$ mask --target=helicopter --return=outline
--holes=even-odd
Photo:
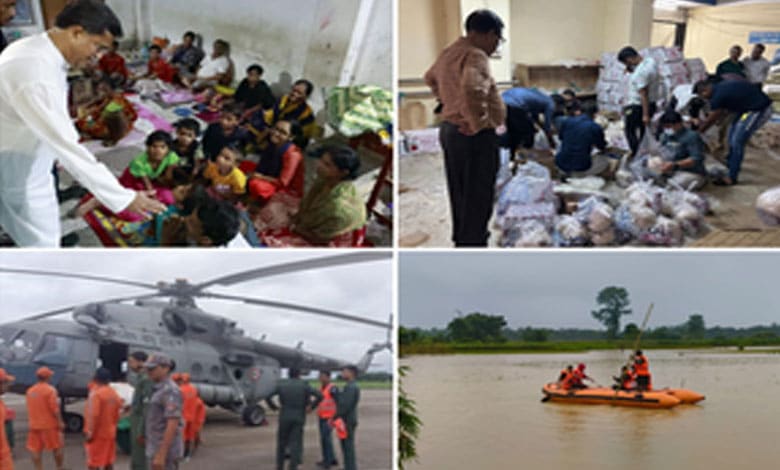
[[[22,394],[37,381],[36,370],[43,365],[55,371],[50,382],[60,393],[63,421],[68,432],[81,432],[84,421],[82,415],[66,411],[66,406],[86,397],[97,363],[111,371],[113,381],[122,380],[128,354],[138,350],[149,353],[164,353],[175,361],[177,371],[187,371],[201,398],[209,407],[218,406],[238,414],[245,425],[256,426],[265,422],[265,409],[261,404],[272,392],[283,368],[296,368],[305,372],[313,370],[335,371],[352,364],[362,373],[368,369],[375,354],[386,349],[391,350],[392,315],[387,323],[341,312],[290,303],[213,292],[208,289],[214,286],[230,286],[251,280],[297,272],[392,258],[392,254],[384,252],[361,252],[308,259],[252,269],[193,284],[184,279],[154,284],[94,275],[0,267],[0,273],[60,277],[144,288],[153,292],[56,309],[0,325],[0,366],[16,377],[9,392]],[[204,311],[194,302],[198,298],[209,298],[282,309],[386,329],[386,341],[371,345],[356,363],[334,358],[304,350],[300,342],[295,348],[249,337],[233,320]],[[71,312],[71,319],[53,318]]]

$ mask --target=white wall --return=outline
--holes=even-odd
[[[307,78],[314,83],[316,90],[311,102],[316,106],[323,101],[319,93],[322,87],[337,86],[349,45],[360,0],[165,0],[106,0],[122,21],[128,36],[137,36],[146,41],[153,36],[166,37],[177,44],[185,31],[192,30],[202,35],[207,54],[211,53],[213,41],[220,38],[231,43],[231,55],[236,67],[236,80],[243,78],[247,66],[253,63],[260,63],[265,69],[264,79],[280,94],[287,91],[291,82],[299,78]],[[358,61],[356,83],[371,83],[390,88],[392,76],[392,51],[390,41],[373,44],[366,42],[368,48]],[[391,38],[391,0],[378,0],[370,25],[372,38]],[[142,21],[138,22],[139,10]]]
[[[381,86],[387,89],[392,89],[392,77],[393,53],[387,53],[395,48],[393,29],[392,16],[390,12],[394,13],[393,0],[375,0],[366,36],[363,42],[363,48],[355,68],[354,79],[354,84],[372,84]]]

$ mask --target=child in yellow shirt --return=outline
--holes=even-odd
[[[212,196],[220,199],[233,201],[245,193],[246,181],[246,175],[239,169],[237,164],[241,157],[241,153],[237,148],[230,146],[226,146],[222,148],[215,161],[209,161],[203,173],[203,177],[210,181],[209,192]]]

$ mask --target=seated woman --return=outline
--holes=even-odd
[[[137,114],[131,102],[126,99],[121,91],[114,90],[108,77],[104,77],[97,86],[98,99],[87,106],[82,115],[76,121],[76,126],[83,138],[88,140],[95,139],[102,140],[105,146],[113,146],[128,134],[137,118]]]
[[[299,199],[303,196],[304,182],[304,174],[303,155],[294,142],[301,134],[301,128],[296,121],[279,120],[271,130],[266,148],[262,151],[259,163],[255,165],[250,162],[242,164],[242,170],[250,176],[247,187],[251,200],[259,202],[261,206],[279,192],[284,192],[293,197]]]
[[[167,205],[174,204],[175,199],[169,187],[172,180],[173,170],[179,161],[178,155],[172,149],[173,138],[167,132],[158,130],[150,134],[145,141],[147,150],[132,160],[128,167],[119,178],[119,182],[125,187],[136,190],[154,192],[158,200]],[[101,205],[96,199],[92,198],[77,207],[75,215],[82,216]],[[120,219],[133,222],[142,220],[145,216],[129,211],[123,211],[115,215]]]
[[[309,80],[301,79],[294,83],[289,94],[285,95],[274,105],[273,109],[258,111],[251,116],[246,128],[256,136],[256,141],[262,146],[271,127],[281,120],[296,120],[302,128],[302,136],[296,144],[300,149],[305,149],[309,141],[317,133],[317,127],[313,110],[307,103],[307,99],[313,91],[313,85]]]
[[[181,82],[187,87],[193,90],[198,91],[217,85],[229,85],[232,80],[231,72],[232,68],[232,63],[230,59],[230,43],[221,39],[217,39],[213,45],[213,51],[198,70],[195,78],[185,77],[181,77]]]
[[[318,175],[311,188],[301,201],[298,212],[291,218],[289,226],[283,229],[267,230],[260,237],[264,244],[275,247],[288,246],[352,246],[360,244],[362,236],[361,232],[366,222],[366,204],[360,197],[352,180],[356,178],[360,163],[358,155],[351,148],[343,146],[333,146],[325,149],[316,169]]]

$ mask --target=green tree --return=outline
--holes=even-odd
[[[447,330],[450,337],[453,341],[460,342],[478,341],[481,342],[497,342],[506,341],[501,331],[506,325],[505,317],[475,313],[453,319],[447,326]]]
[[[546,342],[549,337],[549,331],[544,329],[536,329],[528,327],[524,329],[523,328],[521,337],[523,341],[530,342]]]
[[[591,312],[592,316],[607,327],[607,336],[610,340],[615,338],[619,329],[621,316],[631,314],[632,310],[629,307],[630,303],[627,290],[621,287],[610,286],[603,289],[598,293],[597,298],[598,309]]]
[[[623,334],[623,337],[627,339],[635,339],[639,333],[639,329],[637,325],[634,323],[630,323],[625,326]]]
[[[705,335],[706,331],[705,323],[702,315],[698,314],[693,314],[695,315],[690,315],[688,320],[685,325],[686,335],[688,338],[697,339],[703,339]]]
[[[399,379],[398,412],[398,443],[399,457],[398,461],[399,469],[404,470],[405,464],[417,458],[416,442],[422,423],[417,414],[416,406],[414,400],[410,399],[402,385],[403,379],[409,370],[408,366],[400,366],[398,371]]]
[[[400,345],[407,345],[415,343],[420,341],[420,332],[416,329],[408,329],[400,325],[398,335]]]

